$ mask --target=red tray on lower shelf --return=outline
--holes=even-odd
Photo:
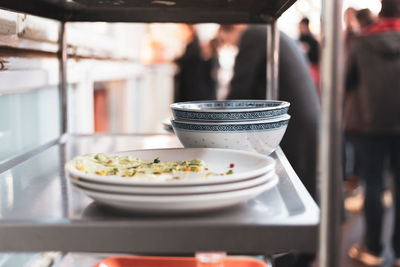
[[[96,264],[94,267],[198,267],[196,258],[186,257],[142,257],[128,256],[126,257],[112,257],[104,259]],[[223,260],[223,267],[269,267],[266,263],[260,260],[249,258],[238,258],[240,257],[229,258],[229,257]],[[204,265],[202,264],[198,266],[221,266],[221,264],[208,264]]]

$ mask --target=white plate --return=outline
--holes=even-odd
[[[144,195],[157,195],[198,194],[222,192],[248,188],[256,186],[265,183],[270,179],[274,179],[275,171],[271,171],[266,174],[258,177],[240,181],[228,183],[207,185],[181,186],[158,187],[152,186],[150,187],[144,186],[111,185],[107,184],[97,183],[82,179],[70,179],[71,183],[84,189],[101,191],[111,193],[126,193]]]
[[[127,194],[116,194],[90,190],[79,188],[85,194],[96,201],[107,206],[123,210],[144,213],[161,213],[165,214],[170,213],[194,213],[215,210],[230,207],[239,204],[257,196],[265,191],[275,187],[279,179],[277,175],[275,178],[267,181],[267,182],[257,186],[245,189],[231,191],[219,193],[215,193],[194,195],[153,196],[138,196]]]
[[[74,178],[81,178],[95,182],[105,183],[117,185],[135,185],[152,186],[191,185],[214,184],[238,181],[243,180],[262,175],[275,168],[275,161],[270,157],[253,152],[227,149],[205,148],[174,148],[170,149],[158,149],[136,150],[116,153],[114,154],[123,156],[130,155],[147,160],[152,160],[158,157],[162,161],[172,161],[198,159],[204,160],[208,170],[204,172],[186,174],[182,173],[178,175],[174,173],[174,176],[181,176],[186,179],[162,181],[153,178],[157,175],[152,175],[145,179],[126,178],[118,176],[102,176],[94,174],[86,174],[85,172],[77,170],[73,161],[66,162],[65,170]],[[228,171],[231,163],[234,163],[233,174],[222,176],[212,176],[204,178],[205,174],[210,173],[224,173]]]

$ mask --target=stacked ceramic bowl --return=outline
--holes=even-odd
[[[224,148],[254,151],[267,155],[274,151],[279,145],[285,133],[290,117],[287,113],[290,105],[289,102],[268,100],[228,100],[224,101],[198,101],[174,103],[171,107],[174,118],[171,122],[175,133],[184,147],[205,147]]]
[[[272,188],[277,184],[279,179],[275,172],[275,161],[270,157],[253,152],[223,149],[201,148],[176,148],[174,149],[155,149],[120,152],[109,156],[106,161],[100,162],[98,155],[88,154],[76,157],[67,163],[65,167],[69,180],[73,186],[97,202],[110,207],[135,212],[159,214],[160,213],[193,213],[220,209],[234,206],[253,198]],[[134,169],[136,163],[125,163],[129,158],[134,159],[139,158],[151,162],[156,158],[156,164],[164,164],[168,162],[185,161],[193,159],[201,160],[204,165],[201,171],[168,173],[162,174],[149,173],[140,175],[128,176],[116,173],[112,171],[119,163],[131,164]],[[106,166],[110,172],[104,170]],[[147,168],[151,163],[146,163]]]

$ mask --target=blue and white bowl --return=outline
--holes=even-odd
[[[287,114],[290,104],[290,103],[284,101],[270,100],[214,100],[212,101],[202,101],[182,102],[171,104],[172,112],[175,120],[186,121],[209,122],[228,122],[251,121],[255,121],[277,117]]]
[[[287,114],[280,117],[268,120],[257,121],[235,122],[208,123],[206,122],[192,122],[173,120],[171,122],[176,135],[184,147],[197,147],[220,148],[226,148],[243,150],[254,151],[267,155],[273,152],[279,145],[285,133],[290,117],[291,116]]]

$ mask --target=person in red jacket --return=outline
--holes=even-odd
[[[377,22],[363,29],[361,34],[352,41],[350,48],[346,81],[346,90],[352,94],[351,105],[347,111],[345,126],[348,132],[352,132],[357,135],[360,167],[360,177],[365,185],[364,218],[366,228],[363,243],[353,245],[349,251],[349,257],[358,260],[369,266],[381,266],[384,260],[383,245],[381,241],[384,211],[381,197],[384,190],[384,182],[385,162],[390,163],[390,169],[393,175],[396,194],[394,205],[394,229],[392,237],[392,244],[395,254],[394,266],[400,266],[400,0],[382,0],[382,9]]]

